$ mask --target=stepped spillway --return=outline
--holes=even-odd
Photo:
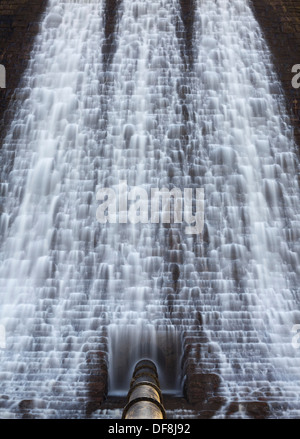
[[[217,418],[250,417],[257,403],[271,417],[299,417],[300,351],[293,342],[293,328],[300,323],[299,296],[299,237],[300,233],[298,165],[290,124],[285,112],[281,87],[273,71],[270,55],[247,0],[194,1],[192,32],[188,31],[179,0],[129,1],[114,2],[115,20],[108,26],[109,4],[103,1],[49,1],[19,95],[20,103],[1,150],[1,212],[0,323],[5,330],[5,344],[0,351],[0,417],[42,417],[47,418],[120,417],[120,412],[100,409],[105,395],[126,395],[133,366],[142,357],[149,356],[158,366],[163,392],[186,397],[190,405],[186,410],[168,410],[168,417],[193,418],[205,413]],[[187,223],[163,220],[151,221],[150,203],[143,221],[135,203],[140,195],[164,188],[169,190],[204,189],[204,226],[200,233],[188,234]],[[128,208],[116,210],[114,222],[99,221],[100,192],[106,188],[119,194],[119,205]],[[127,205],[123,202],[130,190],[135,190]]]

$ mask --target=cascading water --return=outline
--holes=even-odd
[[[9,400],[3,415],[9,417],[27,407],[26,400],[33,411],[41,405],[45,417],[63,416],[63,410],[81,410],[82,404],[75,405],[76,397],[88,394],[81,365],[85,365],[88,346],[100,341],[93,329],[94,319],[90,318],[88,296],[89,286],[98,260],[92,245],[94,239],[96,218],[93,203],[95,186],[93,162],[96,158],[98,145],[101,138],[101,99],[99,87],[102,66],[98,51],[103,39],[102,4],[97,1],[67,2],[54,0],[49,3],[24,81],[24,100],[18,111],[3,145],[2,156],[2,194],[5,200],[5,209],[1,217],[1,228],[3,237],[1,275],[1,322],[6,330],[6,348],[1,354],[1,392]],[[94,307],[94,313],[100,312]]]
[[[299,381],[299,353],[291,344],[291,329],[299,320],[299,191],[297,181],[297,161],[280,97],[280,88],[272,72],[272,65],[259,29],[246,2],[242,1],[229,2],[221,0],[213,3],[202,2],[198,9],[196,21],[196,39],[199,43],[198,57],[195,66],[195,86],[193,93],[197,90],[197,120],[199,147],[193,154],[197,181],[199,185],[205,188],[206,203],[205,211],[210,241],[207,254],[210,297],[214,304],[204,318],[205,327],[210,334],[210,340],[222,354],[221,375],[226,380],[232,399],[247,399],[252,393],[263,397],[267,394],[276,400],[281,392],[285,400],[297,401]],[[207,303],[208,296],[201,294],[202,303]],[[273,380],[281,384],[270,385]]]
[[[104,147],[104,156],[112,165],[99,169],[99,188],[105,187],[116,188],[121,197],[127,197],[127,192],[134,189],[138,198],[141,189],[150,195],[151,188],[160,188],[168,184],[171,164],[168,150],[173,141],[167,138],[173,136],[173,131],[177,132],[177,122],[181,120],[181,115],[176,115],[177,98],[176,85],[182,74],[180,70],[182,63],[180,57],[174,22],[177,12],[174,4],[167,1],[147,3],[138,1],[134,2],[128,0],[123,2],[123,8],[119,26],[119,44],[108,73],[113,78],[114,82],[109,92],[110,98],[107,122],[107,136]],[[172,367],[172,373],[174,380],[171,384],[172,390],[178,390],[180,372],[177,368],[181,359],[177,349],[179,335],[176,328],[165,314],[161,285],[169,281],[162,276],[166,275],[164,265],[169,262],[168,247],[165,242],[170,230],[161,228],[159,224],[151,224],[147,204],[145,222],[141,223],[141,215],[130,221],[130,213],[133,206],[128,200],[128,211],[120,211],[117,225],[110,224],[107,236],[101,238],[101,247],[106,245],[109,249],[100,268],[100,275],[107,279],[105,290],[98,287],[99,277],[96,277],[95,296],[102,290],[102,297],[108,295],[106,301],[112,317],[108,328],[109,340],[116,347],[109,350],[116,353],[111,358],[110,368],[111,388],[119,393],[121,388],[114,383],[120,381],[119,369],[128,371],[121,381],[124,387],[122,391],[127,392],[128,378],[132,373],[131,369],[139,358],[149,356],[160,364],[157,346],[162,343],[158,340],[164,338],[164,343],[177,351],[177,358]],[[129,354],[128,362],[121,360],[127,354],[121,350],[123,345]]]
[[[299,415],[300,353],[292,344],[292,326],[300,323],[299,298],[299,195],[295,149],[282,101],[280,86],[271,71],[272,65],[257,23],[246,0],[195,1],[193,57],[184,53],[184,31],[179,0],[120,1],[115,33],[114,52],[105,60],[100,51],[105,41],[104,2],[91,0],[72,2],[50,0],[21,89],[22,101],[2,146],[1,223],[2,237],[0,279],[1,306],[0,323],[6,334],[5,349],[1,349],[0,417],[19,417],[28,409],[33,417],[81,417],[94,385],[93,372],[97,375],[105,365],[109,365],[109,393],[126,393],[134,364],[142,356],[149,356],[159,365],[163,390],[180,392],[181,349],[188,374],[218,374],[222,380],[218,393],[222,402],[216,417],[228,416],[234,402],[267,400],[279,417]],[[186,223],[151,223],[149,209],[143,223],[136,213],[138,195],[164,187],[170,189],[203,188],[205,226],[201,235],[186,234]],[[97,194],[104,188],[114,189],[124,210],[116,210],[116,223],[99,223]],[[196,416],[194,411],[169,414],[183,417]],[[125,196],[133,189],[134,198],[125,203]],[[243,411],[231,416],[248,416]]]

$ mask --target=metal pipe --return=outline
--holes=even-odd
[[[135,367],[130,385],[130,388],[127,397],[127,403],[123,411],[122,419],[166,419],[166,415],[165,410],[162,404],[162,399],[156,366],[151,360],[144,359],[138,362]]]

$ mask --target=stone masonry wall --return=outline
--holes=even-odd
[[[273,55],[276,70],[284,88],[288,110],[292,116],[295,129],[295,135],[298,145],[300,145],[300,89],[294,89],[291,84],[293,74],[291,70],[293,65],[300,63],[300,0],[249,0],[255,15],[260,24]],[[38,22],[41,14],[45,9],[48,0],[0,0],[0,64],[5,65],[7,76],[7,89],[0,89],[0,140],[11,116],[7,112],[4,118],[4,113],[13,97],[13,91],[17,86],[28,61],[34,38],[38,30]],[[184,10],[185,16],[189,16],[188,10],[192,0],[180,0],[181,6]],[[113,11],[116,0],[108,0],[107,9]]]
[[[298,150],[300,153],[300,89],[293,88],[291,82],[294,75],[291,71],[293,65],[300,64],[300,0],[250,0],[255,15],[260,25],[273,56],[274,66],[285,91],[287,108],[291,116],[294,126],[295,137],[298,144]]]
[[[9,120],[12,115],[8,114],[4,115],[9,103],[13,98],[13,93],[17,86],[27,65],[35,36],[39,28],[38,24],[40,15],[45,9],[48,0],[0,0],[0,64],[4,65],[6,72],[6,89],[0,89],[0,140],[4,133]]]

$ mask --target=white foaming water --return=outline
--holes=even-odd
[[[214,269],[208,275],[211,298],[216,302],[204,318],[212,342],[216,343],[222,357],[221,374],[226,381],[232,396],[248,399],[250,394],[264,395],[272,380],[280,380],[280,390],[269,389],[270,400],[283,391],[287,399],[297,401],[296,393],[299,388],[299,352],[292,345],[291,327],[299,321],[299,191],[297,179],[297,159],[287,120],[284,116],[283,106],[279,94],[281,89],[272,72],[272,65],[258,26],[246,2],[221,0],[214,2],[201,2],[198,7],[195,29],[199,49],[195,67],[195,80],[192,93],[197,95],[197,122],[202,131],[199,135],[199,149],[193,152],[193,159],[202,175],[198,174],[195,180],[201,186],[205,188],[206,202],[205,212],[210,240],[207,256]],[[208,296],[201,295],[202,303],[207,303]],[[210,317],[215,309],[216,318]]]
[[[31,410],[42,408],[42,416],[48,417],[63,416],[64,403],[58,408],[60,399],[64,394],[65,408],[72,410],[76,395],[86,393],[84,381],[80,375],[80,365],[85,363],[86,354],[82,346],[95,331],[89,332],[93,321],[87,321],[87,295],[89,279],[95,263],[96,254],[91,246],[96,220],[95,210],[92,203],[95,193],[93,162],[101,134],[100,95],[101,59],[99,52],[103,38],[102,3],[98,1],[67,2],[54,0],[49,3],[36,40],[30,63],[23,81],[24,87],[17,92],[22,93],[23,99],[3,145],[1,194],[5,200],[4,210],[1,216],[2,245],[1,250],[1,323],[6,327],[6,349],[2,352],[1,369],[1,392],[7,399],[8,407],[14,407],[21,399],[34,400]],[[19,407],[11,409],[14,414]]]
[[[0,275],[1,321],[6,331],[6,348],[1,351],[1,392],[6,397],[5,415],[17,413],[15,403],[33,398],[32,414],[47,417],[82,416],[81,403],[89,400],[88,377],[83,373],[97,355],[106,362],[109,349],[110,392],[124,392],[135,362],[142,356],[149,356],[157,362],[166,390],[180,385],[174,378],[168,383],[164,374],[173,360],[175,376],[180,377],[180,346],[182,340],[186,363],[197,373],[218,373],[223,380],[219,393],[229,402],[262,399],[279,404],[279,416],[294,416],[300,410],[297,393],[300,388],[300,352],[292,346],[292,326],[300,322],[299,301],[299,195],[295,149],[281,99],[281,92],[258,26],[246,0],[197,1],[193,40],[195,53],[193,66],[187,67],[180,53],[180,36],[183,32],[178,1],[164,0],[147,2],[124,0],[119,10],[116,53],[105,72],[101,62],[101,48],[104,40],[103,5],[100,1],[78,2],[50,1],[24,80],[24,100],[13,121],[2,149],[3,173],[1,195],[5,201],[0,224],[3,237]],[[205,228],[203,236],[186,235],[182,224],[99,224],[96,220],[96,191],[103,187],[116,188],[121,180],[126,180],[129,187],[156,188],[205,188]],[[216,417],[227,416],[225,406]],[[241,409],[236,417],[248,417]]]
[[[118,33],[119,43],[108,74],[115,79],[110,94],[107,123],[107,136],[104,147],[104,158],[109,164],[99,170],[99,187],[116,188],[120,181],[126,181],[129,189],[137,186],[146,190],[150,194],[150,188],[161,188],[169,183],[168,171],[171,165],[168,149],[173,130],[178,131],[178,122],[182,117],[175,112],[178,101],[176,86],[182,75],[182,62],[176,37],[175,20],[178,10],[177,2],[164,1],[144,2],[127,0],[123,4]],[[150,224],[150,218],[148,224],[109,224],[107,235],[102,237],[98,252],[106,254],[95,280],[95,296],[102,290],[102,298],[107,295],[106,301],[111,317],[108,334],[111,345],[110,380],[112,392],[119,392],[128,389],[129,377],[135,362],[140,358],[149,356],[160,365],[158,356],[159,346],[164,345],[161,349],[175,349],[178,355],[172,369],[173,382],[166,386],[173,386],[173,391],[178,391],[180,383],[180,356],[177,346],[178,336],[170,319],[166,316],[160,282],[155,280],[162,279],[168,251],[165,244],[166,234],[159,224]],[[99,280],[106,268],[107,288],[99,288]],[[167,380],[162,376],[162,383]],[[123,352],[123,346],[128,352]]]

